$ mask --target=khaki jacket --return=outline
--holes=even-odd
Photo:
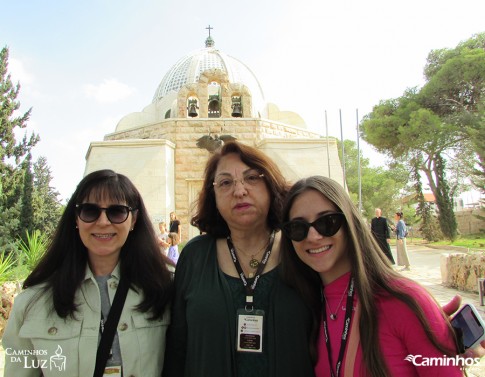
[[[85,279],[76,295],[76,302],[79,306],[74,318],[61,319],[52,308],[51,295],[40,287],[28,288],[17,296],[2,340],[5,353],[5,377],[23,377],[40,376],[42,371],[44,377],[69,377],[92,376],[94,371],[100,327],[101,310],[100,295],[97,283],[88,266]],[[149,321],[150,313],[141,313],[134,309],[142,301],[142,294],[130,289],[127,296],[117,329],[122,357],[123,377],[159,377],[163,369],[166,331],[170,322],[169,311],[159,320]],[[109,297],[112,303],[119,281],[119,266],[117,266],[108,282]]]

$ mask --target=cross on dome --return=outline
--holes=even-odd
[[[209,25],[207,25],[209,26],[205,28],[209,31],[209,38],[211,36],[210,33],[213,28]]]
[[[211,31],[213,28],[209,25],[205,28],[209,31],[209,35],[206,40],[205,43],[206,48],[215,46],[214,45],[214,41],[211,36]]]

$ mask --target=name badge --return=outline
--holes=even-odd
[[[245,309],[239,309],[237,312],[238,323],[237,324],[237,351],[242,352],[252,352],[261,353],[263,350],[263,334],[264,310],[253,310],[249,311]]]
[[[121,366],[109,366],[111,367],[106,367],[104,371],[103,377],[121,377]]]

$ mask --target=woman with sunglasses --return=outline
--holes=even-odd
[[[445,355],[453,357],[457,354],[455,337],[448,320],[436,302],[423,287],[393,270],[349,196],[339,184],[329,178],[314,176],[298,181],[289,191],[283,211],[284,223],[282,227],[282,270],[286,282],[297,289],[308,306],[312,308],[314,321],[311,350],[317,377],[370,376],[375,377],[398,376],[463,376],[460,366],[417,366],[412,362],[420,363],[427,358],[444,359]]]
[[[139,192],[127,177],[109,170],[101,170],[90,173],[82,179],[67,205],[46,253],[23,284],[24,291],[17,296],[3,337],[3,346],[10,354],[22,356],[6,358],[5,377],[41,376],[101,376],[105,373],[111,376],[129,376],[160,377],[163,368],[166,330],[170,320],[167,308],[172,297],[171,275],[160,252],[154,230]],[[110,340],[109,331],[114,332]],[[113,317],[118,312],[119,319]]]
[[[311,325],[311,313],[296,292],[282,282],[279,271],[280,241],[279,227],[283,200],[287,190],[286,181],[275,163],[257,149],[234,141],[226,144],[210,158],[206,166],[203,184],[197,203],[197,211],[190,222],[206,234],[190,239],[181,253],[175,273],[175,295],[172,307],[172,322],[168,332],[164,377],[313,377],[314,373],[308,348]]]

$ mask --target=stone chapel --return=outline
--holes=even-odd
[[[308,129],[303,119],[294,112],[280,110],[276,105],[265,101],[263,91],[256,77],[244,63],[216,49],[209,27],[209,36],[205,42],[205,47],[181,58],[165,75],[156,90],[152,102],[141,111],[126,115],[118,123],[113,133],[105,135],[104,140],[91,142],[86,157],[85,174],[101,169],[108,168],[128,176],[140,190],[156,230],[158,221],[169,222],[169,213],[175,211],[182,225],[182,243],[200,233],[190,223],[194,203],[202,183],[205,163],[212,152],[228,138],[233,138],[262,150],[278,164],[283,173],[292,182],[301,177],[318,174],[331,177],[343,185],[343,175],[335,138],[327,138]]]

